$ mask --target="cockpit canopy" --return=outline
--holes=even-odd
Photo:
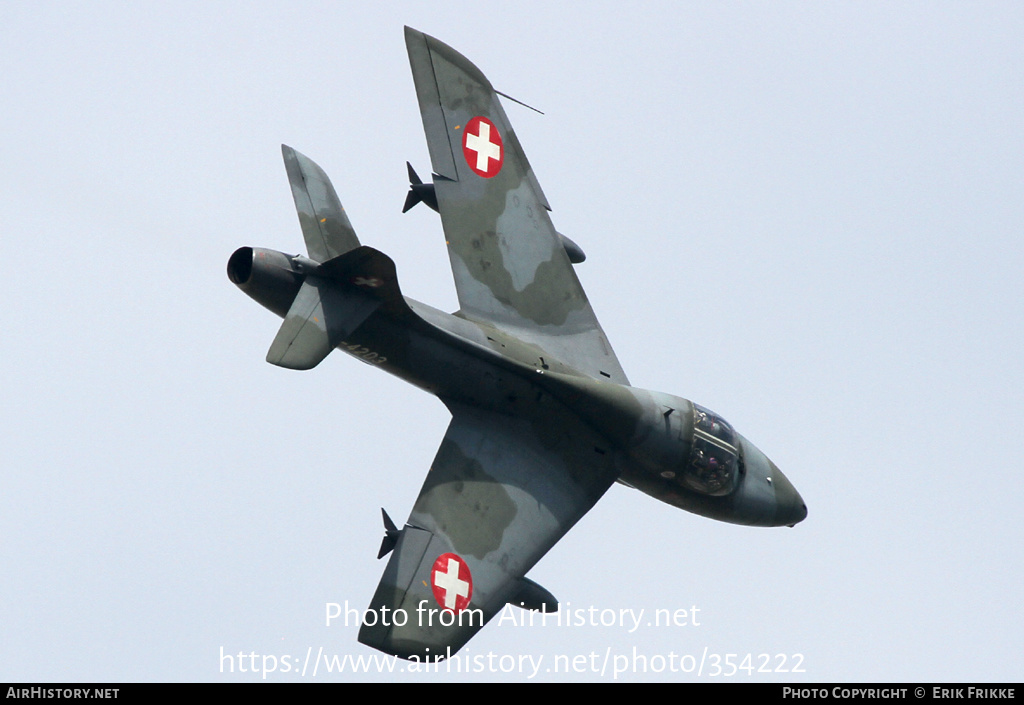
[[[693,490],[713,496],[727,495],[735,489],[741,473],[741,460],[737,445],[736,433],[729,423],[713,412],[693,403],[693,437],[690,454],[683,471],[684,482]]]

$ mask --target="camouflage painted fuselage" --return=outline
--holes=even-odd
[[[680,397],[630,387],[566,255],[576,247],[553,229],[546,200],[490,83],[467,59],[437,40],[407,28],[406,39],[434,172],[432,188],[414,182],[418,198],[436,205],[441,216],[461,309],[452,315],[402,296],[391,258],[359,243],[329,180],[316,164],[286,146],[282,149],[310,258],[245,247],[229,259],[228,275],[244,291],[285,320],[267,355],[270,362],[295,369],[311,369],[335,348],[395,375],[441,398],[453,418],[404,527],[390,527],[381,554],[393,551],[369,609],[380,617],[360,630],[360,642],[408,659],[433,659],[456,651],[509,602],[531,609],[556,607],[554,596],[525,577],[529,569],[618,481],[683,509],[718,520],[756,526],[791,526],[806,517],[806,507],[794,487],[769,459],[716,414]]]

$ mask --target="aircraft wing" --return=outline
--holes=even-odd
[[[455,652],[509,602],[556,610],[554,597],[524,577],[527,571],[594,505],[618,476],[610,452],[605,452],[604,441],[547,397],[537,402],[543,415],[532,421],[449,403],[453,418],[405,526],[401,532],[360,631],[359,641],[385,652],[420,661],[440,658]]]
[[[434,189],[448,247],[462,316],[502,328],[595,378],[603,377],[624,384],[629,384],[598,322],[548,214],[550,207],[490,82],[468,59],[438,40],[406,27],[406,42],[434,173]]]

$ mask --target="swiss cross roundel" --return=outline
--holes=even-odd
[[[472,594],[472,579],[469,568],[463,559],[454,553],[446,553],[439,556],[434,563],[431,572],[431,587],[436,600],[440,606],[446,610],[457,613],[468,607]]]
[[[496,126],[488,118],[477,116],[468,121],[464,129],[462,146],[465,159],[472,170],[478,175],[484,178],[491,178],[498,174],[503,164],[504,150],[501,136]]]

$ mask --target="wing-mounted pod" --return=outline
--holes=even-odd
[[[586,259],[586,255],[580,246],[567,236],[559,232],[558,235],[569,259],[571,263],[576,264],[582,263]]]
[[[519,580],[516,591],[507,603],[521,608],[533,611],[542,611],[548,613],[556,613],[559,609],[559,604],[556,598],[547,590],[528,578],[524,577]]]
[[[383,539],[377,556],[378,560],[389,554],[395,547],[402,533],[397,527],[383,508],[381,509],[385,530],[385,535]]]
[[[404,214],[421,202],[436,212],[439,212],[435,187],[433,183],[427,184],[423,182],[409,162],[407,162],[407,168],[410,185],[402,211]],[[571,263],[576,264],[582,263],[586,258],[586,254],[579,245],[567,236],[561,233],[557,233],[563,247]]]
[[[408,177],[410,182],[410,188],[402,212],[406,212],[419,203],[422,202],[436,212],[439,212],[436,193],[433,183],[425,185],[409,162],[407,162]]]

